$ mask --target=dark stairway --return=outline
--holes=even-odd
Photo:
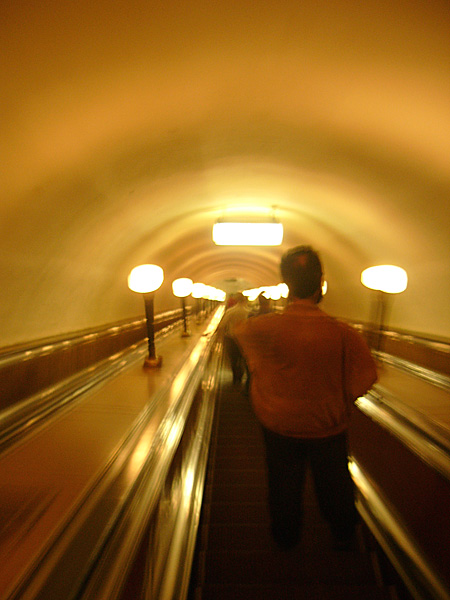
[[[305,527],[301,543],[295,550],[280,551],[271,539],[266,504],[266,489],[264,455],[261,435],[247,397],[232,385],[230,372],[224,367],[216,414],[202,518],[189,600],[262,600],[304,599],[313,600],[343,599],[379,600],[388,597],[377,584],[361,537],[359,550],[338,552],[332,549],[328,528],[317,509],[311,482],[307,483],[305,498]]]

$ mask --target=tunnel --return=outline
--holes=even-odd
[[[169,542],[189,527],[170,511],[173,496],[183,503],[177,483],[186,475],[201,499],[192,508],[195,533],[212,529],[207,520],[213,463],[221,443],[220,422],[235,423],[225,412],[235,405],[248,420],[246,397],[229,390],[229,374],[216,331],[226,305],[216,300],[187,298],[191,336],[183,338],[181,300],[173,294],[172,281],[184,277],[222,291],[226,298],[243,291],[281,284],[280,257],[289,248],[309,244],[321,254],[327,287],[322,310],[356,328],[368,341],[381,369],[378,385],[354,407],[350,464],[359,492],[358,505],[370,549],[376,548],[393,582],[382,588],[419,598],[449,598],[448,511],[450,467],[450,314],[447,306],[450,294],[450,7],[446,1],[356,0],[236,2],[129,0],[122,2],[3,2],[0,9],[2,102],[0,234],[1,331],[0,358],[1,404],[0,467],[3,491],[0,545],[4,574],[0,579],[1,598],[186,598],[202,588],[199,565],[206,553],[193,533],[183,544],[190,559],[181,588],[172,586]],[[142,295],[128,288],[130,270],[145,263],[162,268],[164,280],[152,299],[157,353],[163,354],[162,368],[143,369],[149,334]],[[284,225],[281,245],[216,245],[211,235],[214,224],[228,221],[275,221]],[[402,293],[381,295],[361,283],[361,272],[376,265],[395,265],[406,271],[409,284]],[[120,477],[134,486],[128,505],[114,504]],[[191,451],[200,457],[193,476],[182,460]],[[212,576],[203,598],[222,598]],[[151,505],[159,519],[132,520]],[[280,588],[268,583],[265,597],[281,598]],[[148,546],[160,548],[149,563]],[[91,533],[83,538],[80,518]],[[242,583],[238,593],[253,593]],[[52,433],[46,445],[38,440]]]

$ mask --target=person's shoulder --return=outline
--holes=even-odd
[[[325,316],[332,322],[336,324],[336,326],[344,330],[351,330],[352,328],[347,322],[341,319],[341,318],[326,314]]]
[[[276,325],[279,321],[283,313],[272,312],[253,316],[246,321],[251,322],[251,326],[256,329],[260,329],[269,328]]]
[[[344,321],[340,319],[335,319],[336,322],[343,334],[343,336],[347,343],[357,348],[367,347],[367,343],[363,334],[356,326]]]
[[[268,323],[273,322],[273,318],[279,316],[275,313],[268,313],[260,315],[256,314],[249,313],[247,319],[242,323],[245,323],[247,327],[255,328],[259,328],[264,326]]]
[[[350,322],[346,321],[341,318],[335,317],[329,317],[332,319],[336,322],[337,326],[346,331],[354,334],[359,335],[359,333],[358,329],[355,325]]]
[[[273,312],[269,312],[261,314],[257,314],[254,318],[261,322],[268,321],[278,318],[282,315],[283,315],[283,312],[271,311]]]
[[[352,325],[341,318],[333,316],[328,314],[321,310],[321,317],[327,322],[328,322],[331,327],[335,327],[338,330],[344,335],[352,337],[359,337],[360,335],[356,328]]]

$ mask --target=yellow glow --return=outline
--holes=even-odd
[[[140,441],[134,450],[131,456],[131,459],[127,468],[128,475],[130,481],[133,481],[144,465],[145,461],[148,457],[152,445],[153,439],[153,434],[146,434]]]
[[[272,246],[281,245],[283,238],[283,227],[282,223],[270,222],[254,223],[223,222],[214,224],[212,237],[215,244],[220,245],[255,245]]]
[[[324,280],[322,286],[322,295],[325,296],[327,292],[328,286],[327,282],[328,281]]]
[[[202,298],[204,299],[211,300],[214,298],[215,290],[213,287],[205,284],[203,291]]]
[[[289,294],[289,289],[286,283],[279,283],[277,287],[279,288],[280,292],[282,298],[287,298]]]
[[[371,289],[393,294],[403,292],[407,287],[408,280],[406,271],[400,267],[389,265],[379,265],[364,270],[361,274],[361,281],[363,285]]]
[[[220,301],[221,302],[225,300],[226,296],[225,292],[212,286],[204,285],[203,290],[202,296],[201,297],[208,300]]]
[[[217,289],[216,290],[216,294],[214,300],[218,301],[219,302],[224,302],[226,298],[226,294],[223,290]]]
[[[189,467],[186,472],[185,475],[183,495],[185,499],[188,504],[190,500],[194,486],[195,478],[195,473],[192,467]]]
[[[270,289],[269,293],[270,295],[270,299],[274,300],[275,301],[280,300],[281,296],[281,291],[278,286],[272,286]]]
[[[193,286],[193,281],[188,278],[180,278],[172,281],[172,289],[174,295],[181,298],[189,296],[191,294]]]
[[[156,290],[161,286],[164,279],[164,273],[162,268],[156,265],[149,264],[145,264],[136,267],[131,271],[128,277],[128,286],[132,291],[140,293],[148,293]]]
[[[205,284],[197,282],[193,284],[192,292],[191,293],[193,298],[202,298],[205,291]]]
[[[242,293],[243,295],[247,297],[250,302],[256,300],[261,290],[260,288],[254,288],[256,289],[244,290]]]

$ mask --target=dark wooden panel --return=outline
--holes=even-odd
[[[91,330],[68,336],[67,340],[57,338],[45,340],[30,345],[29,349],[23,346],[5,349],[0,355],[0,411],[49,387],[110,356],[144,340],[147,335],[145,321],[141,320],[128,323],[122,323],[98,330]],[[155,317],[155,333],[181,319],[181,312],[177,310],[159,317]]]
[[[407,528],[418,542],[431,563],[450,588],[450,573],[448,567],[450,563],[450,521],[448,517],[448,511],[450,504],[450,481],[430,467],[393,435],[359,410],[355,408],[350,431],[350,445],[351,453],[363,470],[375,484],[387,501],[396,511]]]
[[[370,347],[439,373],[450,376],[450,342],[436,339],[428,339],[407,331],[385,330],[381,332],[373,330],[366,324],[360,323],[348,322],[356,327],[365,338]]]

